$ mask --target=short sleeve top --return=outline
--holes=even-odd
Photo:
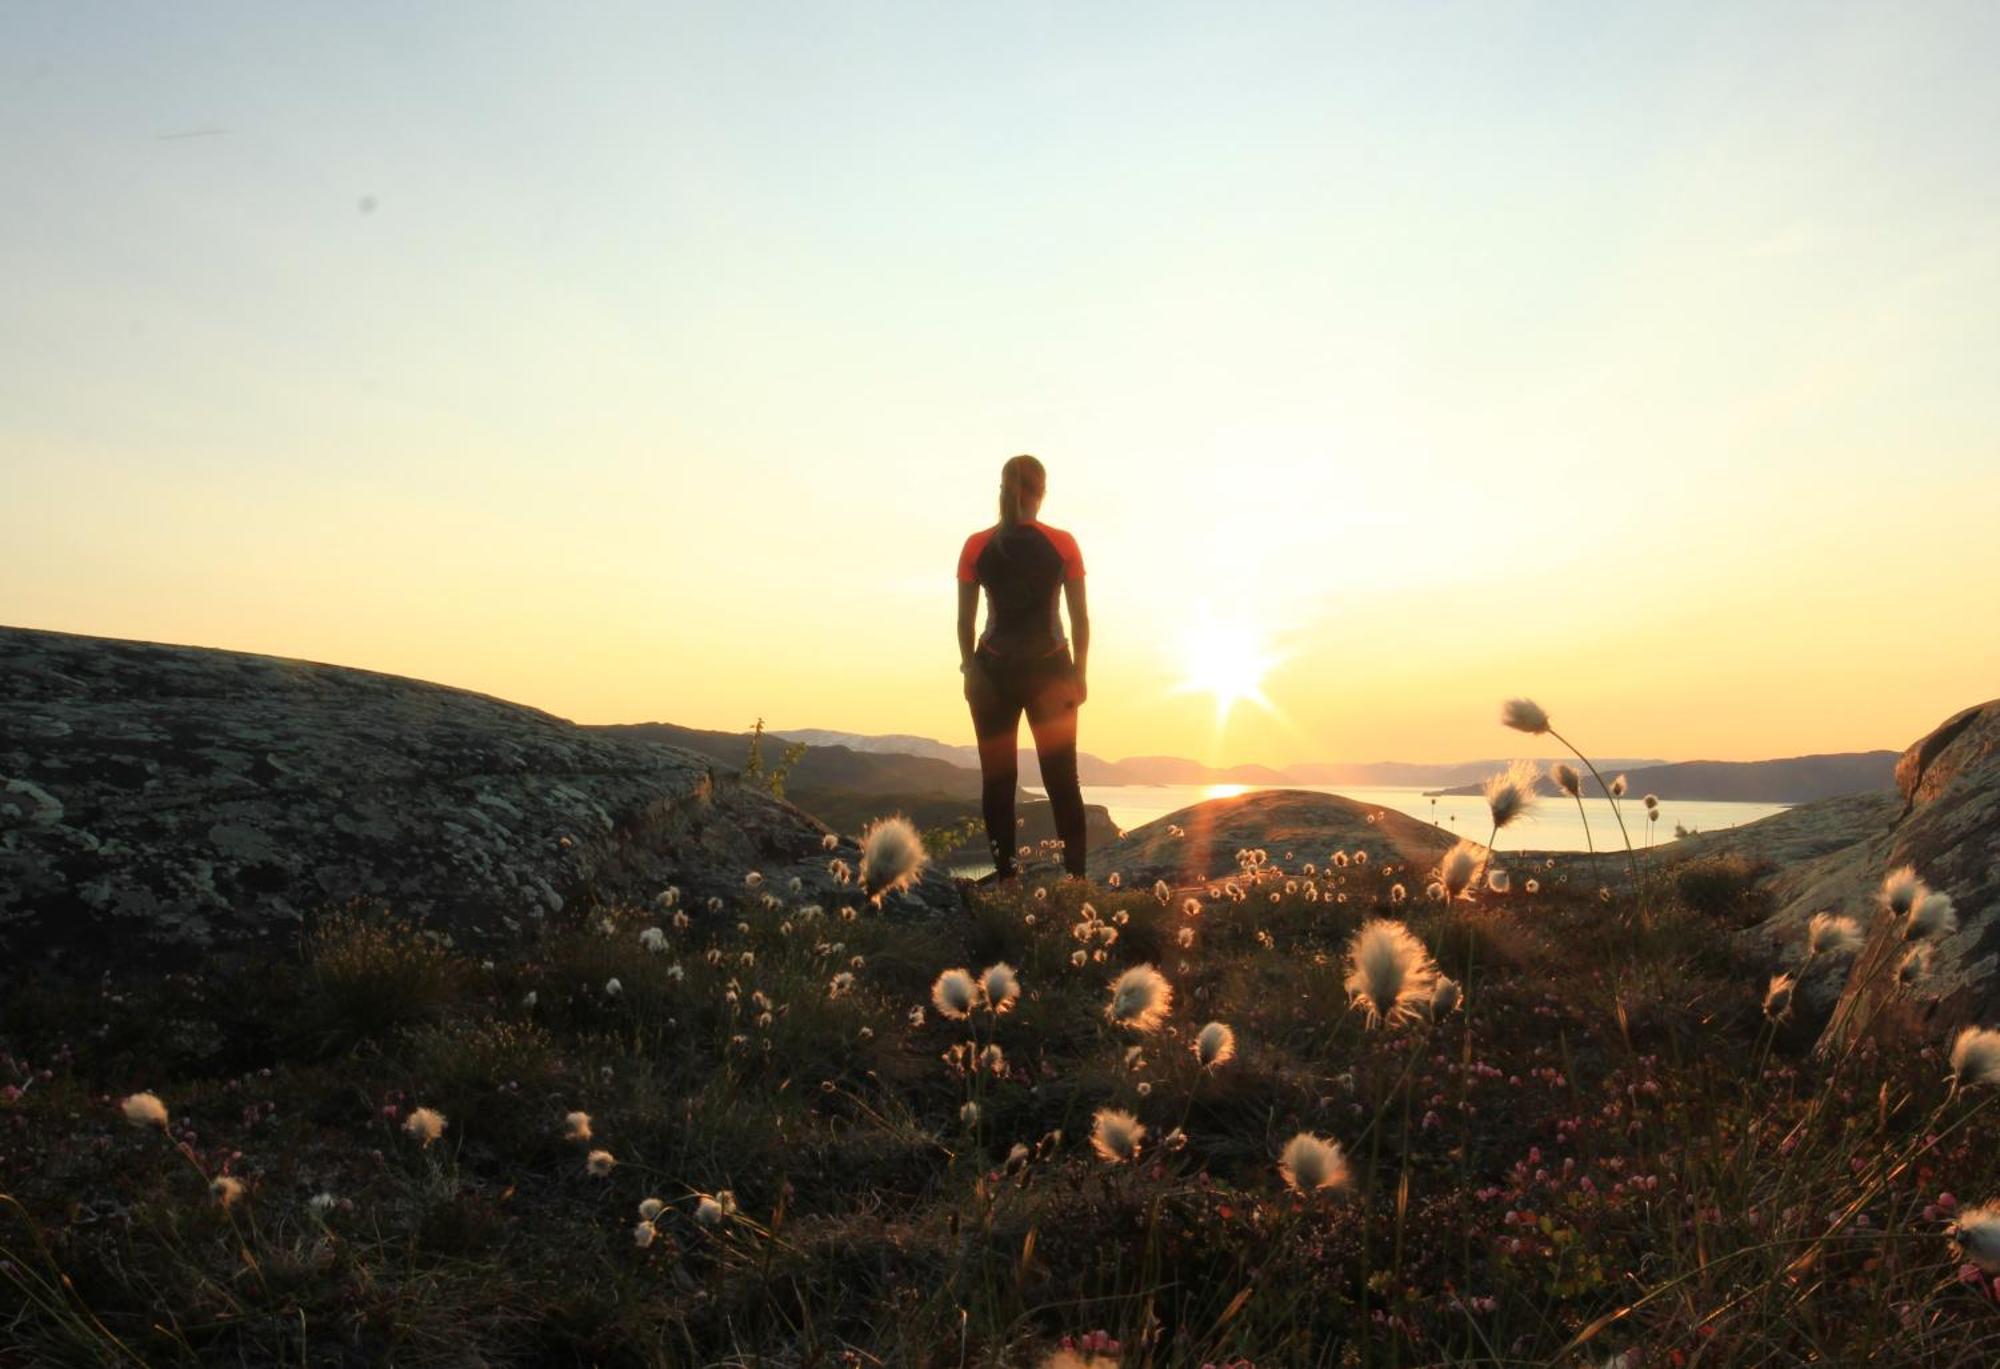
[[[960,583],[977,583],[984,589],[987,606],[986,624],[977,649],[1001,657],[1029,657],[1052,654],[1067,646],[1059,609],[1061,585],[1084,576],[1084,565],[1073,535],[1031,519],[1010,526],[1001,524],[975,532],[965,542],[958,563],[957,578]]]

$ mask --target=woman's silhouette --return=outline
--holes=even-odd
[[[998,523],[967,538],[959,561],[957,633],[966,698],[970,706],[981,758],[983,815],[997,879],[1015,875],[1018,723],[1026,711],[1067,872],[1080,878],[1085,873],[1085,820],[1077,769],[1077,708],[1087,697],[1086,672],[1089,632],[1081,557],[1073,536],[1036,520],[1046,487],[1045,467],[1034,456],[1019,455],[1002,466]],[[974,619],[981,587],[987,598],[986,625],[975,646]],[[1064,636],[1058,598],[1067,599],[1073,646]]]

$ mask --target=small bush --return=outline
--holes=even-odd
[[[1689,910],[1733,926],[1747,926],[1769,915],[1773,901],[1769,893],[1758,886],[1772,866],[1738,855],[1721,855],[1697,859],[1683,866],[1675,875],[1675,891],[1680,902]]]
[[[307,1036],[323,1047],[341,1046],[437,1018],[454,999],[460,977],[460,964],[449,951],[416,925],[385,915],[356,910],[334,916],[315,930],[308,943],[310,1000],[301,1022]]]

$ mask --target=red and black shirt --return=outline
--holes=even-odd
[[[1059,610],[1060,585],[1083,577],[1084,567],[1075,539],[1068,533],[1031,519],[1012,525],[1000,524],[974,533],[966,540],[958,563],[957,578],[960,583],[976,583],[984,587],[987,604],[986,624],[977,649],[996,655],[1021,658],[1053,654],[1067,646]]]

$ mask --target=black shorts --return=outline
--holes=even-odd
[[[969,693],[976,733],[984,737],[1014,732],[1024,711],[1032,728],[1068,718],[1073,723],[1077,702],[1076,672],[1067,645],[1054,652],[1030,657],[1001,657],[985,651],[974,652]]]

